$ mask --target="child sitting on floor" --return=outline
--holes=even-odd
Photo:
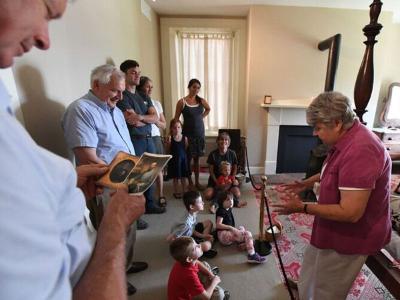
[[[231,175],[231,164],[227,161],[221,161],[219,169],[221,175],[217,179],[215,189],[215,194],[212,200],[210,211],[211,213],[215,213],[217,206],[217,201],[218,197],[221,192],[228,191],[233,194],[234,206],[239,208],[247,205],[247,202],[239,200],[240,195],[239,182],[235,177]]]
[[[230,245],[234,243],[238,243],[241,250],[247,250],[248,255],[247,258],[247,262],[252,263],[259,264],[265,262],[265,258],[260,256],[254,249],[252,233],[248,231],[242,226],[235,228],[235,222],[234,217],[232,212],[233,202],[233,196],[231,192],[224,191],[219,194],[218,199],[219,207],[216,213],[216,224],[217,234],[219,242],[223,245]]]
[[[168,300],[191,299],[206,299],[225,300],[229,299],[229,292],[225,291],[218,285],[221,281],[219,276],[213,274],[209,265],[205,262],[200,262],[198,259],[202,256],[203,252],[200,245],[195,242],[192,237],[179,237],[172,242],[170,246],[170,251],[171,255],[176,261],[170,273],[168,281]]]
[[[197,191],[189,191],[183,194],[183,201],[187,211],[181,220],[173,225],[171,229],[171,233],[167,237],[167,241],[171,242],[177,238],[183,236],[193,237],[201,246],[205,257],[210,258],[215,257],[218,251],[211,249],[214,238],[211,234],[213,227],[212,221],[208,219],[202,222],[196,224],[197,216],[198,212],[204,210],[204,203],[202,199],[201,194]]]

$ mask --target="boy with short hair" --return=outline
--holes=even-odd
[[[183,236],[175,239],[170,245],[170,251],[171,255],[176,261],[170,273],[168,283],[168,300],[176,300],[205,299],[226,300],[230,297],[229,292],[225,291],[217,284],[221,282],[219,276],[213,274],[208,264],[204,262],[200,262],[198,259],[202,256],[203,252],[200,245],[195,242],[193,238]]]
[[[213,226],[212,221],[208,219],[202,222],[196,224],[198,212],[204,210],[204,203],[202,199],[201,194],[197,191],[189,191],[183,194],[183,201],[187,211],[180,221],[174,224],[171,229],[171,233],[167,237],[167,241],[171,242],[177,238],[182,236],[193,237],[201,246],[202,250],[204,253],[204,257],[211,258],[217,256],[217,251],[212,249],[212,243],[214,239],[211,233]]]

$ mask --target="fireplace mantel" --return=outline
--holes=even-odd
[[[304,109],[308,107],[312,100],[312,98],[308,99],[291,99],[273,100],[271,104],[261,104],[261,107],[266,108],[304,108]]]
[[[311,97],[310,99],[295,99],[273,100],[271,104],[261,104],[262,108],[266,109],[267,113],[267,117],[266,148],[266,153],[264,167],[264,174],[276,174],[277,156],[278,151],[279,129],[279,125],[307,125],[306,120],[306,109],[312,101]]]

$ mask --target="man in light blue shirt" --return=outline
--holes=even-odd
[[[112,160],[119,151],[123,151],[134,155],[135,153],[133,145],[130,138],[128,129],[122,112],[116,105],[122,98],[122,93],[125,88],[125,75],[114,66],[106,64],[96,67],[91,74],[91,89],[86,95],[70,104],[65,113],[62,120],[62,125],[66,141],[69,148],[74,152],[78,165],[97,163],[110,164]],[[136,224],[133,224],[127,236],[127,267],[128,273],[141,271],[147,268],[147,263],[143,262],[133,262],[131,267],[130,262],[132,258],[134,245],[136,238]],[[128,293],[131,294],[135,293],[136,289],[128,282]],[[103,198],[104,205],[108,205],[108,196],[106,192]]]
[[[71,103],[64,114],[62,121],[62,125],[66,141],[69,148],[73,150],[78,164],[101,163],[110,164],[112,160],[119,151],[121,151],[135,155],[135,153],[124,117],[121,111],[116,105],[118,101],[122,98],[122,92],[125,87],[125,75],[115,67],[111,65],[102,65],[93,70],[91,76],[91,90],[81,98]]]
[[[70,162],[38,146],[12,114],[9,95],[0,80],[0,259],[0,299],[52,299],[56,300],[79,299],[126,299],[125,252],[126,232],[131,224],[144,212],[144,198],[139,196],[129,196],[127,191],[119,190],[112,197],[97,234],[96,246],[91,245],[84,215],[85,209],[85,199],[91,199],[95,194],[91,176],[98,176],[107,172],[107,167],[100,165],[83,166],[78,168],[78,177]],[[67,0],[32,0],[28,3],[24,0],[1,0],[0,5],[0,68],[11,67],[14,56],[20,56],[34,46],[43,50],[49,48],[48,21],[60,17],[65,9]],[[119,214],[122,209],[125,213]]]

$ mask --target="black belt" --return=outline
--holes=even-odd
[[[144,139],[151,138],[152,136],[148,134],[144,135],[133,135],[131,136],[135,139]]]

